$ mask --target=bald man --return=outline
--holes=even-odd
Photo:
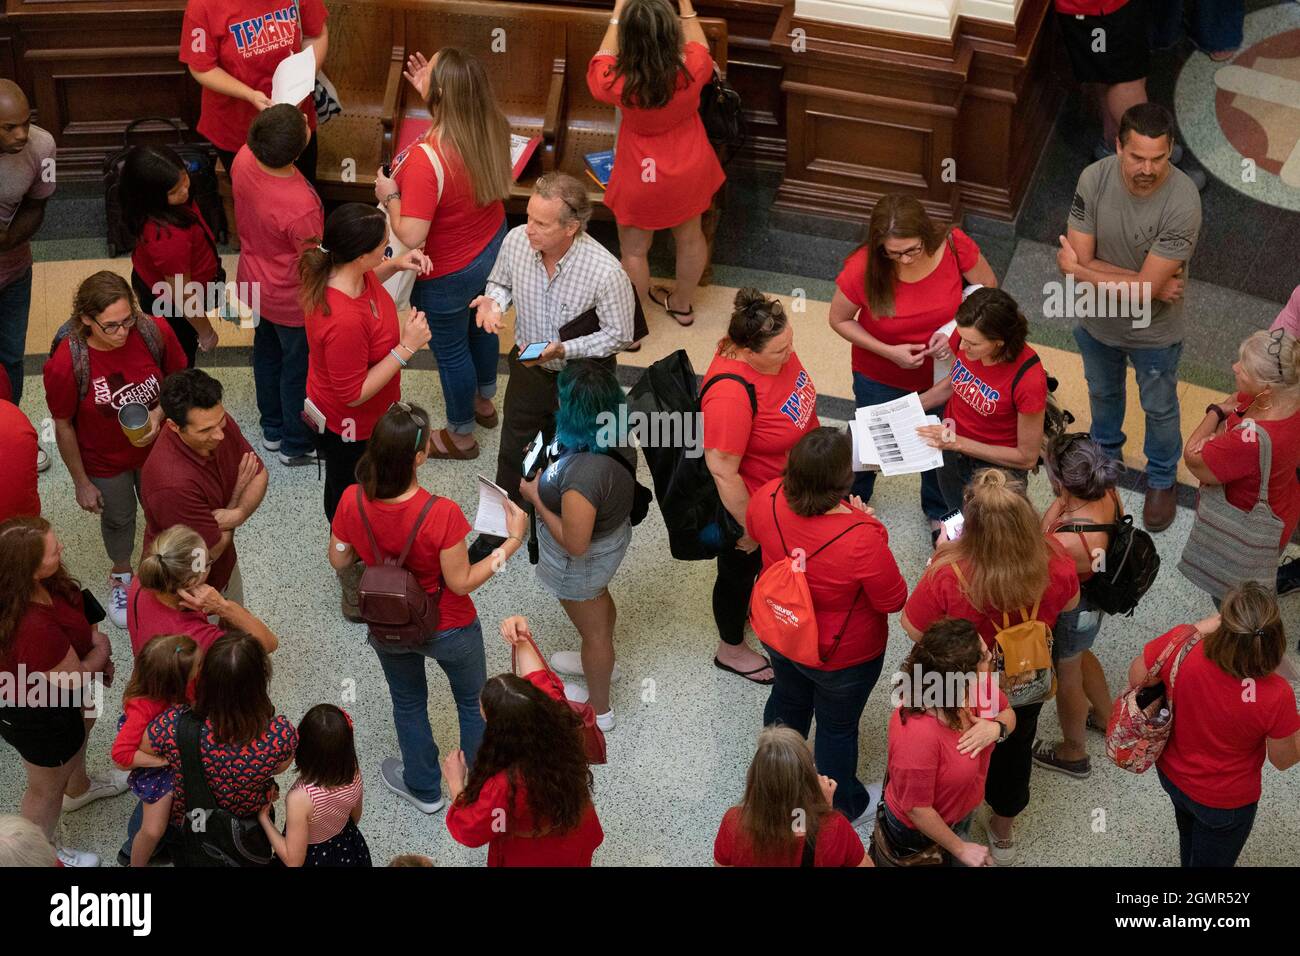
[[[46,202],[55,189],[54,174],[55,143],[50,133],[32,124],[29,102],[20,87],[11,81],[0,78],[0,363],[7,374],[9,396],[15,404],[20,404],[23,388],[23,367],[32,285],[32,259],[29,241],[43,222]],[[0,383],[0,396],[6,389]]]

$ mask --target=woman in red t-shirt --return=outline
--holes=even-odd
[[[714,658],[715,666],[760,684],[771,685],[775,677],[767,660],[743,642],[753,584],[763,564],[758,543],[744,529],[750,497],[760,487],[783,472],[789,451],[808,430],[818,427],[815,386],[793,350],[793,329],[779,300],[765,298],[757,289],[738,290],[729,327],[704,378],[700,402],[705,460],[726,511],[735,524],[733,547],[725,528],[718,531],[723,538],[712,602],[720,639]]]
[[[953,320],[961,301],[965,281],[996,287],[996,277],[975,243],[961,229],[944,230],[913,196],[887,193],[873,206],[866,242],[844,261],[828,313],[831,328],[852,344],[853,393],[858,407],[884,403],[916,391],[928,411],[943,406],[935,391],[935,362],[950,363],[949,336],[940,330]],[[921,477],[922,508],[936,531],[946,512],[934,472],[924,472]],[[853,492],[869,504],[878,472],[864,471],[856,474]]]
[[[713,75],[714,66],[706,37],[689,0],[677,0],[681,15],[675,15],[668,0],[616,0],[609,26],[588,67],[587,84],[592,97],[621,109],[617,149],[604,200],[618,222],[621,262],[641,298],[648,296],[682,326],[694,323],[693,298],[708,260],[708,247],[700,220],[726,179],[699,114],[700,94]],[[648,256],[656,230],[672,229],[676,251],[675,288],[651,287]]]
[[[1001,470],[989,468],[978,471],[966,490],[963,506],[964,527],[957,542],[943,542],[906,603],[900,621],[902,628],[915,642],[933,622],[946,617],[964,618],[974,625],[992,652],[999,653],[995,635],[1009,625],[1033,619],[1052,627],[1062,611],[1072,610],[1079,602],[1079,583],[1073,560],[1041,533],[1038,515],[1023,493],[1023,484],[1009,481]],[[984,795],[993,813],[989,825],[990,850],[998,865],[1013,865],[1015,858],[1013,819],[1028,805],[1033,746],[1041,700],[1017,707],[1015,729],[1000,742],[992,758]]]
[[[390,690],[401,757],[385,759],[382,768],[384,784],[427,814],[442,808],[437,746],[429,726],[425,657],[433,658],[447,675],[458,710],[461,744],[472,762],[484,725],[477,703],[486,675],[482,631],[474,605],[468,595],[489,580],[522,545],[528,524],[526,513],[512,503],[506,504],[509,535],[497,552],[471,565],[465,539],[471,528],[454,500],[429,494],[420,484],[418,470],[430,456],[430,417],[421,407],[397,401],[376,424],[369,444],[356,469],[357,482],[345,491],[334,516],[328,556],[341,581],[345,616],[360,622],[357,589],[365,566],[399,558],[406,551],[404,566],[438,602],[438,631],[420,646],[390,647],[371,637]]]
[[[988,847],[968,841],[974,812],[982,800],[995,744],[1015,730],[1016,716],[1005,696],[989,679],[993,656],[969,620],[945,617],[929,626],[899,669],[904,679],[895,691],[896,707],[889,720],[886,780],[877,824],[894,856],[909,856],[937,844],[955,861],[966,866],[994,866]]]
[[[591,799],[592,780],[579,720],[566,701],[562,682],[548,669],[534,648],[526,617],[516,615],[501,622],[501,635],[513,649],[521,676],[501,673],[485,683],[480,699],[486,725],[476,759],[457,748],[442,761],[452,805],[447,812],[447,827],[454,840],[468,847],[489,846],[487,866],[589,867],[604,835]]]
[[[816,616],[821,664],[794,661],[764,642],[776,678],[764,711],[763,723],[789,726],[806,737],[816,717],[816,759],[818,767],[837,783],[834,806],[853,821],[870,809],[868,792],[857,776],[859,723],[865,704],[881,673],[888,632],[888,614],[902,609],[908,589],[889,550],[887,530],[857,498],[845,500],[852,482],[850,437],[840,429],[820,427],[807,433],[791,450],[784,475],[761,486],[750,499],[745,521],[748,532],[760,545],[763,567],[800,555]]]
[[[418,277],[411,293],[411,307],[426,314],[447,412],[447,427],[434,433],[431,457],[460,460],[478,457],[475,423],[493,429],[499,420],[492,399],[496,392],[499,351],[498,335],[480,328],[467,304],[482,295],[507,229],[503,201],[509,197],[512,183],[509,122],[495,100],[486,70],[475,57],[449,46],[437,52],[430,62],[418,53],[411,57],[406,76],[420,94],[433,120],[426,135],[393,158],[391,179],[380,170],[376,176],[376,197],[387,210],[392,231],[407,247],[422,247],[432,266]]]
[[[1286,636],[1274,595],[1253,580],[1224,595],[1221,613],[1192,625],[1179,625],[1149,643],[1132,662],[1128,674],[1130,686],[1141,686],[1163,651],[1174,645],[1156,679],[1172,690],[1174,728],[1156,766],[1160,782],[1173,803],[1179,836],[1180,863],[1185,867],[1233,867],[1251,831],[1261,793],[1261,770],[1265,757],[1280,771],[1300,763],[1300,724],[1295,695],[1288,679],[1277,673],[1285,658]],[[1185,655],[1174,681],[1172,671],[1186,641],[1200,637]]]
[[[804,738],[789,727],[768,726],[760,733],[757,751],[749,769],[742,803],[726,811],[714,843],[714,865],[728,867],[869,867],[873,865],[849,819],[831,806],[837,790],[835,779],[819,774]]]
[[[227,171],[231,171],[234,155],[245,143],[250,124],[257,113],[271,106],[272,80],[276,69],[285,58],[309,48],[314,52],[316,73],[322,69],[328,48],[327,9],[322,0],[278,0],[273,4],[262,0],[186,0],[178,56],[202,88],[200,114],[196,130],[213,144]],[[317,119],[313,96],[308,94],[299,104],[312,130],[311,140],[295,164],[312,185],[316,185]]]
[[[132,284],[143,312],[162,319],[172,328],[186,353],[187,367],[194,367],[197,351],[209,352],[217,346],[218,336],[207,316],[207,303],[220,301],[216,286],[226,279],[211,229],[189,195],[190,181],[183,159],[168,147],[141,146],[130,149],[124,162],[121,179],[121,201],[126,225],[137,242],[132,253]],[[202,287],[202,296],[192,294],[191,281]]]
[[[1300,346],[1286,331],[1255,331],[1241,343],[1238,360],[1233,366],[1237,394],[1207,408],[1205,418],[1187,439],[1183,462],[1203,486],[1221,485],[1228,502],[1245,512],[1255,507],[1260,495],[1261,444],[1256,431],[1261,428],[1268,436],[1272,456],[1268,487],[1268,505],[1283,524],[1278,553],[1284,551],[1300,519],[1300,486],[1295,478],[1300,461]],[[1225,589],[1241,582],[1228,581]]]
[[[159,401],[163,378],[187,367],[180,343],[166,322],[156,322],[139,312],[129,283],[115,272],[101,271],[82,281],[73,300],[71,330],[45,364],[43,372],[46,400],[54,422],[57,445],[74,483],[76,502],[82,509],[100,516],[101,533],[111,565],[107,611],[115,626],[126,628],[126,599],[131,577],[141,470],[164,417]],[[148,432],[134,440],[128,438],[117,418],[124,405],[144,404],[149,410]],[[74,357],[74,344],[78,355],[85,354],[85,368]]]
[[[428,268],[428,259],[416,248],[396,259],[386,258],[388,230],[384,212],[361,203],[345,203],[333,211],[327,219],[321,244],[304,252],[299,261],[302,303],[309,350],[307,392],[304,415],[313,419],[319,456],[325,458],[324,511],[331,522],[344,489],[355,481],[355,471],[375,422],[400,396],[401,370],[431,336],[423,314],[414,309],[400,325],[392,298],[382,284],[398,270],[419,271]]]
[[[916,429],[931,447],[943,450],[944,464],[938,473],[939,486],[948,510],[960,508],[964,488],[977,470],[989,466],[1000,468],[1017,481],[1027,482],[1028,470],[1038,464],[1043,438],[1043,424],[1048,392],[1046,374],[1036,352],[1027,345],[1028,323],[1014,299],[1003,290],[986,288],[973,291],[956,311],[956,330],[949,341],[953,359],[951,374],[933,388],[933,397],[946,401],[943,425],[926,425]]]
[[[13,518],[0,525],[0,675],[20,696],[19,702],[0,701],[0,737],[18,752],[26,772],[27,783],[19,813],[42,829],[47,839],[53,839],[61,811],[78,809],[91,801],[125,791],[125,780],[91,779],[85,769],[85,749],[95,718],[84,714],[96,705],[95,691],[87,685],[97,675],[110,682],[113,674],[109,639],[86,620],[79,585],[68,574],[61,561],[63,546],[45,519],[27,516]],[[94,854],[59,847],[57,856],[65,866],[98,866],[99,858]]]

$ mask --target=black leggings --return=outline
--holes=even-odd
[[[325,480],[324,497],[324,509],[327,519],[332,523],[339,502],[345,490],[356,481],[356,467],[368,444],[367,440],[347,441],[327,428],[323,434],[318,434],[313,431],[319,456],[324,459]]]
[[[717,557],[717,572],[712,598],[715,621],[722,641],[730,645],[740,645],[743,640],[748,614],[750,599],[756,578],[762,569],[761,551],[757,549],[748,554],[737,548],[729,548]]]
[[[1015,708],[1016,727],[1006,740],[994,745],[986,782],[985,799],[994,813],[1003,817],[1014,817],[1024,810],[1029,801],[1029,784],[1032,767],[1032,749],[1042,702]]]

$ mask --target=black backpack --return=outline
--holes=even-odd
[[[1044,413],[1043,436],[1038,462],[1032,470],[1036,473],[1045,459],[1045,452],[1050,442],[1057,436],[1064,433],[1075,420],[1073,414],[1059,404],[1054,396],[1059,384],[1058,379],[1046,373],[1047,390],[1048,394]],[[1027,371],[1041,362],[1040,357],[1035,353],[1023,363],[1017,371],[1011,383],[1011,391],[1014,405],[1014,395],[1015,387]]]
[[[184,160],[190,180],[189,193],[219,244],[227,240],[227,224],[216,177],[214,156],[210,145],[184,142],[182,130],[179,124],[169,118],[151,117],[135,120],[127,125],[123,135],[123,147],[107,156],[104,161],[102,177],[105,193],[105,209],[107,225],[107,243],[110,257],[134,250],[136,237],[125,224],[120,194],[120,177],[127,153],[132,146],[131,137],[135,127],[147,123],[163,123],[176,130],[176,142],[168,145]]]
[[[695,457],[688,457],[684,441],[672,447],[654,447],[648,443],[642,446],[668,535],[671,556],[679,560],[709,560],[735,545],[744,532],[723,505],[702,452]],[[683,421],[701,422],[699,415],[703,396],[714,384],[725,379],[736,380],[745,386],[752,413],[757,414],[757,401],[753,386],[738,375],[726,373],[715,376],[697,387],[697,379],[685,350],[679,350],[649,366],[628,394],[628,410],[648,415],[671,413]]]
[[[1104,557],[1104,566],[1080,586],[1091,605],[1109,614],[1131,616],[1139,600],[1150,588],[1159,571],[1160,558],[1152,538],[1146,531],[1134,526],[1132,516],[1125,514],[1114,523],[1104,524],[1081,523],[1061,526],[1055,530],[1081,533],[1103,531],[1110,532],[1109,544]]]
[[[719,69],[715,66],[712,79],[701,90],[699,111],[707,136],[717,152],[724,167],[730,163],[746,144],[748,132],[740,94],[726,82]]]

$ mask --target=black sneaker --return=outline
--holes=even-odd
[[[313,450],[297,456],[289,456],[283,453],[278,454],[278,459],[283,466],[290,467],[299,467],[316,464],[318,460],[317,453]]]
[[[1276,591],[1279,596],[1290,592],[1300,587],[1300,560],[1294,557],[1287,557],[1278,568],[1276,578]]]
[[[486,534],[482,534],[468,547],[470,564],[476,563],[488,557],[498,548],[504,544],[505,538]]]

